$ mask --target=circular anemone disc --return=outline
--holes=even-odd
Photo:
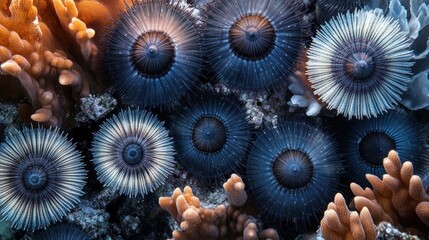
[[[172,118],[171,130],[178,156],[178,161],[186,170],[200,178],[217,180],[230,175],[239,165],[247,150],[251,138],[250,126],[246,119],[247,118],[243,104],[234,96],[220,93],[216,93],[212,91],[204,90],[204,91],[192,97],[186,105],[176,111]]]
[[[111,82],[122,97],[127,101],[144,107],[159,108],[168,108],[195,86],[198,80],[202,67],[202,41],[195,25],[195,19],[178,6],[173,4],[166,4],[159,2],[151,2],[149,3],[135,3],[116,21],[115,25],[105,41],[104,47],[101,51],[101,69],[106,81]]]
[[[222,149],[227,139],[227,129],[222,121],[215,117],[207,117],[203,116],[196,122],[193,128],[192,139],[193,145],[199,150],[203,152],[216,152]]]
[[[320,126],[310,124],[305,121],[286,122],[276,128],[263,131],[257,137],[251,149],[247,165],[247,182],[252,200],[256,203],[263,216],[273,221],[279,221],[289,224],[294,224],[296,228],[301,230],[311,228],[318,224],[328,203],[333,199],[335,194],[339,191],[342,168],[342,163],[336,151],[336,144],[331,136],[320,130]]]
[[[275,31],[272,25],[269,20],[259,15],[252,15],[243,17],[236,21],[230,29],[229,37],[230,45],[236,55],[244,59],[255,60],[262,59],[271,53],[271,52],[274,47],[275,35]]]
[[[304,187],[308,185],[312,179],[314,174],[314,168],[313,164],[307,154],[299,150],[287,150],[279,155],[274,161],[274,165],[273,170],[275,176],[278,182],[286,188],[291,189],[298,189]]]
[[[85,184],[86,174],[80,153],[76,150],[74,145],[57,129],[25,128],[23,130],[10,135],[6,139],[0,146],[0,189],[0,213],[5,220],[11,222],[13,228],[32,231],[43,228],[62,219],[79,201],[84,192],[82,191]]]
[[[37,231],[34,235],[34,240],[89,240],[92,238],[89,236],[82,230],[76,226],[69,224],[62,223],[54,226],[50,226],[47,230],[43,230]]]
[[[46,166],[44,166],[43,162],[38,162],[40,163],[35,162],[37,163],[30,163],[30,166],[26,167],[22,172],[22,183],[24,187],[30,191],[39,191],[45,188],[49,182],[48,175],[50,171],[45,169]]]
[[[168,131],[155,115],[143,110],[129,110],[123,111],[107,120],[101,126],[99,132],[95,133],[92,145],[93,162],[99,179],[104,185],[118,191],[131,197],[135,197],[139,194],[143,195],[154,190],[161,185],[172,172],[175,164],[173,143],[171,139],[168,135]]]
[[[250,90],[265,89],[284,80],[285,76],[290,73],[295,64],[304,41],[304,26],[300,23],[302,15],[294,1],[282,0],[214,0],[210,7],[217,10],[209,11],[205,33],[205,47],[209,63],[222,82],[231,87]]]
[[[410,44],[404,32],[401,31],[397,22],[374,11],[360,11],[341,15],[324,25],[313,40],[308,53],[309,61],[307,62],[308,76],[314,92],[322,101],[327,103],[328,109],[336,109],[338,113],[350,118],[355,117],[359,119],[366,117],[374,117],[394,107],[401,98],[401,94],[406,90],[410,80],[412,52],[408,50]]]
[[[413,163],[415,174],[423,174],[426,170],[429,164],[424,160],[427,158],[427,149],[424,149],[424,135],[420,125],[417,121],[411,114],[394,111],[389,112],[376,118],[348,121],[340,139],[342,155],[348,169],[346,170],[351,181],[355,182],[363,187],[370,186],[364,174],[372,174],[381,178],[385,172],[383,165],[383,160],[388,154],[389,150],[396,150],[399,154],[401,161],[409,161]]]
[[[370,2],[369,0],[318,0],[317,2],[318,6],[322,7],[322,11],[326,11],[327,10],[330,12],[339,13],[337,12],[344,13],[348,11],[352,11],[352,12],[357,8],[361,8],[366,4]]]
[[[140,72],[144,76],[148,78],[153,78],[155,79],[163,76],[169,72],[174,62],[175,52],[173,42],[171,38],[166,34],[162,32],[157,32],[147,32],[140,35],[135,42],[132,47],[131,54],[131,60],[136,70]]]

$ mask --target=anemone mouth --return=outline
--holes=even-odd
[[[314,166],[309,156],[305,153],[299,150],[287,150],[279,155],[274,161],[273,167],[273,171],[276,178],[279,183],[283,186],[289,189],[298,189],[304,187],[308,185],[312,179],[314,174]]]
[[[199,150],[205,152],[212,153],[220,151],[224,146],[227,140],[227,129],[225,125],[222,121],[215,117],[211,116],[205,116],[197,120],[193,128],[192,135],[192,141],[195,147]]]
[[[334,74],[336,82],[345,89],[348,89],[353,92],[371,91],[378,86],[381,81],[383,81],[383,74],[385,70],[380,66],[384,60],[383,52],[381,48],[378,44],[367,39],[362,38],[353,43],[344,43],[338,47],[337,57],[332,59],[332,70]]]
[[[49,182],[49,170],[46,169],[43,165],[39,164],[31,164],[24,169],[21,176],[22,176],[22,183],[25,189],[29,190],[30,191],[35,191],[37,192],[42,190],[45,189]]]
[[[229,38],[230,46],[232,50],[238,57],[249,60],[259,60],[264,58],[270,54],[274,48],[275,44],[275,40],[276,36],[274,27],[268,19],[260,15],[250,15],[239,18],[231,27],[229,33]]]
[[[387,134],[383,132],[372,132],[367,134],[362,138],[358,144],[358,151],[362,159],[369,164],[376,166],[382,166],[383,160],[388,154],[389,150],[396,150],[396,145],[395,141],[392,137]]]
[[[163,32],[157,31],[150,31],[144,33],[137,37],[135,41],[132,46],[130,54],[132,63],[137,71],[141,74],[146,77],[155,79],[163,76],[168,73],[171,69],[174,63],[175,59],[175,52],[174,43],[171,37],[167,34]]]
[[[125,163],[131,166],[134,166],[139,164],[144,160],[145,156],[144,152],[144,148],[142,145],[135,143],[129,143],[125,145],[122,151],[122,158]]]

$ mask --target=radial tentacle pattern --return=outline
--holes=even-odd
[[[410,44],[407,40],[406,34],[400,30],[399,24],[391,18],[385,18],[380,11],[360,11],[341,15],[324,25],[313,40],[308,54],[309,58],[307,64],[309,80],[315,92],[322,101],[326,102],[329,109],[336,109],[338,113],[350,118],[355,117],[359,119],[376,116],[394,107],[400,99],[401,94],[406,90],[410,80],[412,52],[408,50]]]
[[[63,223],[64,224],[60,224],[53,226],[46,230],[36,232],[33,239],[36,240],[89,240],[92,238],[91,237],[78,227],[71,224],[67,224]]]
[[[233,96],[206,90],[191,98],[188,104],[181,109],[179,109],[172,119],[172,133],[180,163],[190,172],[199,177],[207,179],[214,179],[229,175],[233,172],[240,163],[245,154],[249,144],[251,135],[250,126],[246,119],[246,113],[243,105],[238,99]]]
[[[370,0],[317,0],[317,4],[323,8],[323,10],[327,10],[331,12],[335,12],[344,13],[348,11],[353,11],[357,8],[361,8],[366,4],[370,2]]]
[[[226,85],[243,89],[263,89],[282,81],[294,66],[305,38],[303,34],[305,27],[301,22],[302,15],[293,1],[281,0],[215,0],[211,5],[212,10],[208,14],[205,33],[205,46],[210,64],[220,78]]]
[[[264,216],[268,219],[278,220],[287,224],[294,224],[298,228],[316,227],[326,206],[339,189],[342,166],[333,137],[321,130],[320,126],[304,121],[286,122],[277,128],[267,130],[258,135],[252,147],[247,165],[247,174],[248,184],[251,196]]]
[[[149,1],[141,4],[136,1],[120,18],[105,41],[104,49],[101,55],[101,69],[107,79],[112,82],[122,96],[128,101],[149,107],[165,107],[174,103],[196,84],[202,67],[202,62],[201,38],[195,26],[195,20],[186,12],[178,6],[173,4],[166,4],[159,1]]]
[[[262,132],[257,138],[252,147],[247,165],[247,174],[248,184],[252,198],[265,216],[276,221],[294,224],[298,227],[313,227],[318,223],[326,206],[339,189],[342,166],[333,138],[318,127],[305,121],[295,121],[286,123],[276,128]]]
[[[367,173],[375,175],[381,178],[385,172],[383,166],[383,160],[391,149],[398,152],[402,161],[411,161],[417,174],[422,174],[426,172],[429,164],[425,161],[427,158],[427,150],[423,146],[425,145],[423,129],[416,119],[412,115],[396,111],[388,111],[390,112],[376,118],[360,120],[353,120],[348,123],[340,142],[341,146],[342,154],[345,160],[350,179],[362,186],[370,186],[365,177]]]
[[[74,145],[57,129],[25,128],[21,131],[10,134],[0,146],[0,213],[4,220],[11,222],[14,228],[33,231],[41,228],[45,228],[52,223],[58,221],[70,211],[79,201],[84,192],[82,191],[86,181],[86,173],[80,152],[76,150]]]
[[[150,192],[159,187],[172,172],[175,164],[173,144],[172,140],[168,135],[168,131],[155,115],[143,110],[129,110],[122,111],[118,114],[113,116],[102,124],[99,131],[95,133],[92,145],[93,161],[99,180],[106,186],[132,197]]]

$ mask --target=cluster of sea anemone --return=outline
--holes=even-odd
[[[92,30],[70,24],[71,32],[76,33],[82,56],[72,55],[70,59],[80,58],[90,65],[86,70],[101,79],[103,85],[111,88],[123,108],[96,123],[99,130],[92,134],[89,155],[90,161],[85,168],[83,156],[58,128],[48,128],[44,125],[60,125],[64,119],[54,115],[60,112],[61,95],[52,94],[59,88],[56,83],[46,83],[52,66],[57,66],[52,73],[62,81],[73,79],[74,91],[84,88],[82,76],[63,51],[51,57],[51,66],[40,73],[34,71],[38,57],[11,44],[10,50],[0,44],[0,73],[17,77],[26,89],[29,99],[38,110],[31,117],[45,124],[11,132],[0,146],[0,190],[0,215],[16,229],[33,231],[45,228],[61,220],[76,205],[83,194],[88,168],[93,167],[100,183],[106,187],[132,198],[150,194],[163,185],[178,165],[195,178],[216,184],[235,171],[242,174],[251,198],[264,219],[277,226],[292,225],[297,232],[312,229],[318,224],[328,203],[346,182],[353,181],[366,187],[365,173],[383,176],[382,160],[391,149],[397,150],[403,160],[411,161],[420,174],[425,174],[429,165],[424,159],[429,156],[421,121],[411,111],[429,106],[427,56],[429,51],[417,46],[429,24],[429,4],[412,0],[408,11],[396,0],[384,4],[376,0],[342,1],[319,0],[315,3],[296,0],[218,0],[194,2],[192,6],[182,1],[135,0],[124,3],[124,11],[107,27],[103,28],[103,38],[96,39],[97,45],[90,41],[94,36]],[[256,128],[249,121],[250,112],[238,96],[248,92],[280,92],[283,85],[289,85],[288,97],[293,95],[291,105],[318,108],[307,112],[317,115],[321,108],[327,114],[311,119],[298,109],[281,117],[277,125]],[[85,11],[82,5],[92,1],[56,1],[55,7],[69,13],[75,24],[78,16],[100,28],[99,15]],[[36,240],[67,236],[71,239],[87,237],[74,226],[56,226],[47,233],[35,233]],[[17,8],[25,12],[43,7],[40,0],[35,8],[31,0],[12,0],[9,11],[15,14]],[[24,39],[26,35],[11,27],[8,42],[12,41],[15,33]],[[312,34],[313,17],[323,24]],[[0,24],[7,26],[2,20],[7,9],[0,8]],[[111,5],[98,3],[101,10]]]

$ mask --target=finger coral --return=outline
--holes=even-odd
[[[322,101],[327,103],[327,109],[336,109],[338,113],[350,118],[355,117],[359,119],[374,117],[394,107],[401,98],[401,94],[406,90],[411,79],[412,53],[409,49],[410,44],[405,33],[401,31],[398,23],[391,18],[384,17],[380,11],[373,10],[371,11],[359,11],[341,15],[324,25],[313,40],[308,53],[309,60],[307,64],[309,80],[315,93]]]
[[[76,150],[74,145],[57,129],[26,128],[21,131],[10,134],[0,146],[0,190],[0,210],[3,220],[10,221],[14,228],[33,231],[41,228],[45,228],[52,223],[57,222],[73,208],[79,201],[80,196],[82,196],[86,178],[86,174],[80,153]]]
[[[62,85],[72,87],[75,96],[86,96],[89,92],[89,83],[92,78],[88,72],[89,68],[78,64],[75,60],[80,58],[91,65],[97,49],[91,40],[96,33],[78,18],[78,11],[74,2],[70,0],[55,0],[51,2],[27,0],[12,0],[8,6],[8,1],[3,1],[0,13],[0,67],[2,75],[9,75],[18,78],[27,96],[35,111],[31,116],[32,120],[53,125],[61,124],[65,114],[65,108],[70,107],[67,103],[68,99],[65,88],[58,88]],[[78,51],[69,51],[68,46],[62,45],[62,39],[56,39],[58,32],[62,32],[68,39],[69,47],[75,46]]]
[[[235,96],[206,90],[190,98],[188,103],[178,109],[172,118],[171,123],[171,130],[178,156],[178,161],[191,173],[201,178],[214,179],[229,175],[237,168],[244,156],[250,143],[251,134],[250,130],[250,126],[247,121],[246,113],[243,105]]]
[[[172,172],[175,164],[173,143],[171,139],[168,135],[168,131],[160,121],[152,113],[141,110],[129,110],[123,111],[107,120],[100,126],[100,130],[94,134],[92,145],[93,162],[98,175],[98,179],[106,186],[118,191],[131,197],[135,197],[139,194],[143,195],[159,187]]]
[[[303,15],[293,1],[277,0],[269,0],[265,1],[255,0],[244,1],[234,0],[217,0],[212,2],[208,12],[208,17],[206,21],[205,38],[205,47],[210,65],[219,77],[226,85],[243,89],[263,89],[282,81],[293,68],[299,52],[303,45],[305,37],[304,31],[305,27],[301,20]]]
[[[295,227],[301,229],[314,227],[320,219],[324,208],[339,189],[342,170],[342,165],[338,155],[334,139],[315,125],[304,121],[292,121],[273,129],[263,131],[257,138],[253,144],[247,164],[247,178],[250,196],[265,217],[274,220],[283,222],[287,224],[296,224]]]
[[[101,53],[101,69],[105,79],[113,84],[117,90],[127,101],[145,106],[158,108],[167,107],[173,104],[196,84],[202,67],[202,53],[200,36],[195,25],[195,19],[176,4],[167,4],[156,1],[138,3],[136,0],[116,22],[106,40],[105,45]]]
[[[413,166],[411,162],[405,162],[401,164],[398,153],[394,151],[390,151],[387,158],[384,159],[383,164],[386,173],[382,179],[368,173],[366,177],[371,184],[373,189],[367,188],[364,189],[357,184],[351,183],[350,187],[355,196],[353,202],[360,216],[366,216],[360,220],[370,225],[370,216],[375,224],[385,221],[389,222],[403,230],[427,237],[429,232],[429,196],[424,189],[422,181],[420,177],[413,174]],[[328,239],[336,239],[335,236],[343,236],[348,231],[350,232],[352,225],[351,223],[345,228],[336,227],[337,222],[334,217],[333,208],[339,216],[344,216],[348,210],[341,195],[337,195],[334,202],[329,205],[324,218],[321,223],[323,235]],[[372,232],[372,228],[368,228],[366,232]],[[369,211],[370,215],[366,212]]]
[[[219,205],[213,209],[201,207],[199,199],[193,195],[191,187],[185,187],[183,192],[178,188],[175,189],[171,197],[159,197],[159,205],[171,215],[180,225],[181,231],[177,230],[173,230],[173,239],[177,240],[182,239],[217,239],[221,238],[250,240],[253,239],[263,239],[280,240],[276,230],[272,229],[259,230],[260,228],[252,218],[241,212],[239,208],[244,204],[247,198],[244,191],[244,184],[242,180],[239,176],[232,174],[230,179],[223,185],[228,195],[228,199],[235,199],[234,204],[229,207],[223,205]]]

